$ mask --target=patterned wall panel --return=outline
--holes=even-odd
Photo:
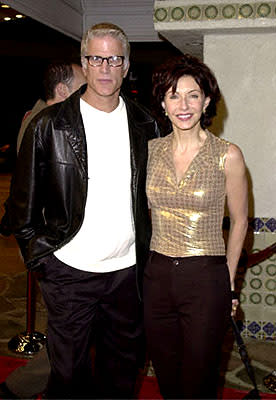
[[[154,15],[154,22],[172,22],[183,21],[187,22],[192,21],[222,20],[247,19],[253,19],[276,18],[276,1],[260,2],[253,2],[248,1],[246,4],[242,3],[237,3],[229,4],[229,2],[224,2],[221,4],[216,4],[212,3],[208,4],[198,4],[192,3],[189,5],[168,6],[166,1],[164,7],[159,0],[155,6]]]
[[[242,324],[242,332],[244,337],[254,337],[258,339],[272,340],[276,340],[276,253],[262,262],[246,270],[244,266],[239,267],[237,274],[237,285],[240,290],[240,309],[238,314],[238,318]],[[252,254],[264,249],[276,242],[276,218],[254,218],[250,223],[250,227],[253,232]]]

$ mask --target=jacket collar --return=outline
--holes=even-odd
[[[85,132],[80,110],[80,98],[86,89],[87,85],[85,84],[62,103],[60,104],[60,108],[55,121],[55,129],[64,130],[67,137],[75,153],[83,168],[87,171],[87,157]],[[122,93],[120,93],[126,105],[128,121],[131,152],[131,165],[133,171],[138,169],[139,164],[143,161],[141,156],[144,152],[145,147],[147,144],[145,143],[147,135],[145,135],[146,124],[153,123],[153,119],[143,106],[140,105],[128,98]]]

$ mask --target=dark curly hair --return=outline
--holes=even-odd
[[[184,55],[171,58],[161,65],[157,67],[153,74],[152,81],[153,85],[152,96],[152,112],[157,120],[161,131],[163,135],[170,133],[172,129],[171,123],[168,118],[164,116],[164,111],[161,104],[163,101],[166,93],[171,87],[174,93],[177,87],[178,80],[184,76],[192,76],[206,97],[210,97],[210,102],[204,113],[202,114],[200,122],[202,128],[204,129],[211,124],[212,119],[216,114],[216,105],[220,98],[220,92],[216,78],[208,66],[197,58],[189,54],[184,54]]]

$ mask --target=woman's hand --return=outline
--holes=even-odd
[[[231,316],[234,317],[236,316],[237,309],[239,305],[239,303],[238,299],[232,299],[232,307]]]
[[[235,290],[231,290],[232,304],[231,316],[234,317],[236,316],[237,309],[239,305],[238,295],[236,291]]]

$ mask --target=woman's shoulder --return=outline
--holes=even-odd
[[[219,137],[210,132],[209,133],[211,137],[211,141],[212,141],[214,145],[216,145],[221,148],[225,148],[230,157],[240,157],[242,154],[242,152],[239,146],[236,144],[226,139],[222,138]]]
[[[210,136],[210,140],[212,144],[212,148],[216,150],[214,152],[221,156],[222,155],[224,155],[225,160],[228,165],[236,164],[237,163],[244,164],[244,157],[242,151],[238,145],[223,138],[218,137],[213,134],[209,132]]]
[[[206,132],[209,137],[211,142],[216,145],[220,145],[225,146],[225,145],[229,146],[231,143],[230,141],[224,138],[222,138],[211,132],[207,130]]]
[[[229,143],[229,147],[227,155],[227,158],[233,162],[242,162],[244,161],[244,157],[242,151],[239,146],[233,143]]]
[[[210,147],[212,148],[212,153],[217,153],[217,152],[221,154],[223,153],[226,154],[232,144],[231,142],[226,139],[216,136],[216,135],[209,131],[207,131],[207,134],[209,138]]]
[[[160,137],[149,140],[148,144],[150,152],[151,151],[152,151],[165,147],[165,149],[170,142],[171,140],[171,134],[170,134],[164,137]]]

